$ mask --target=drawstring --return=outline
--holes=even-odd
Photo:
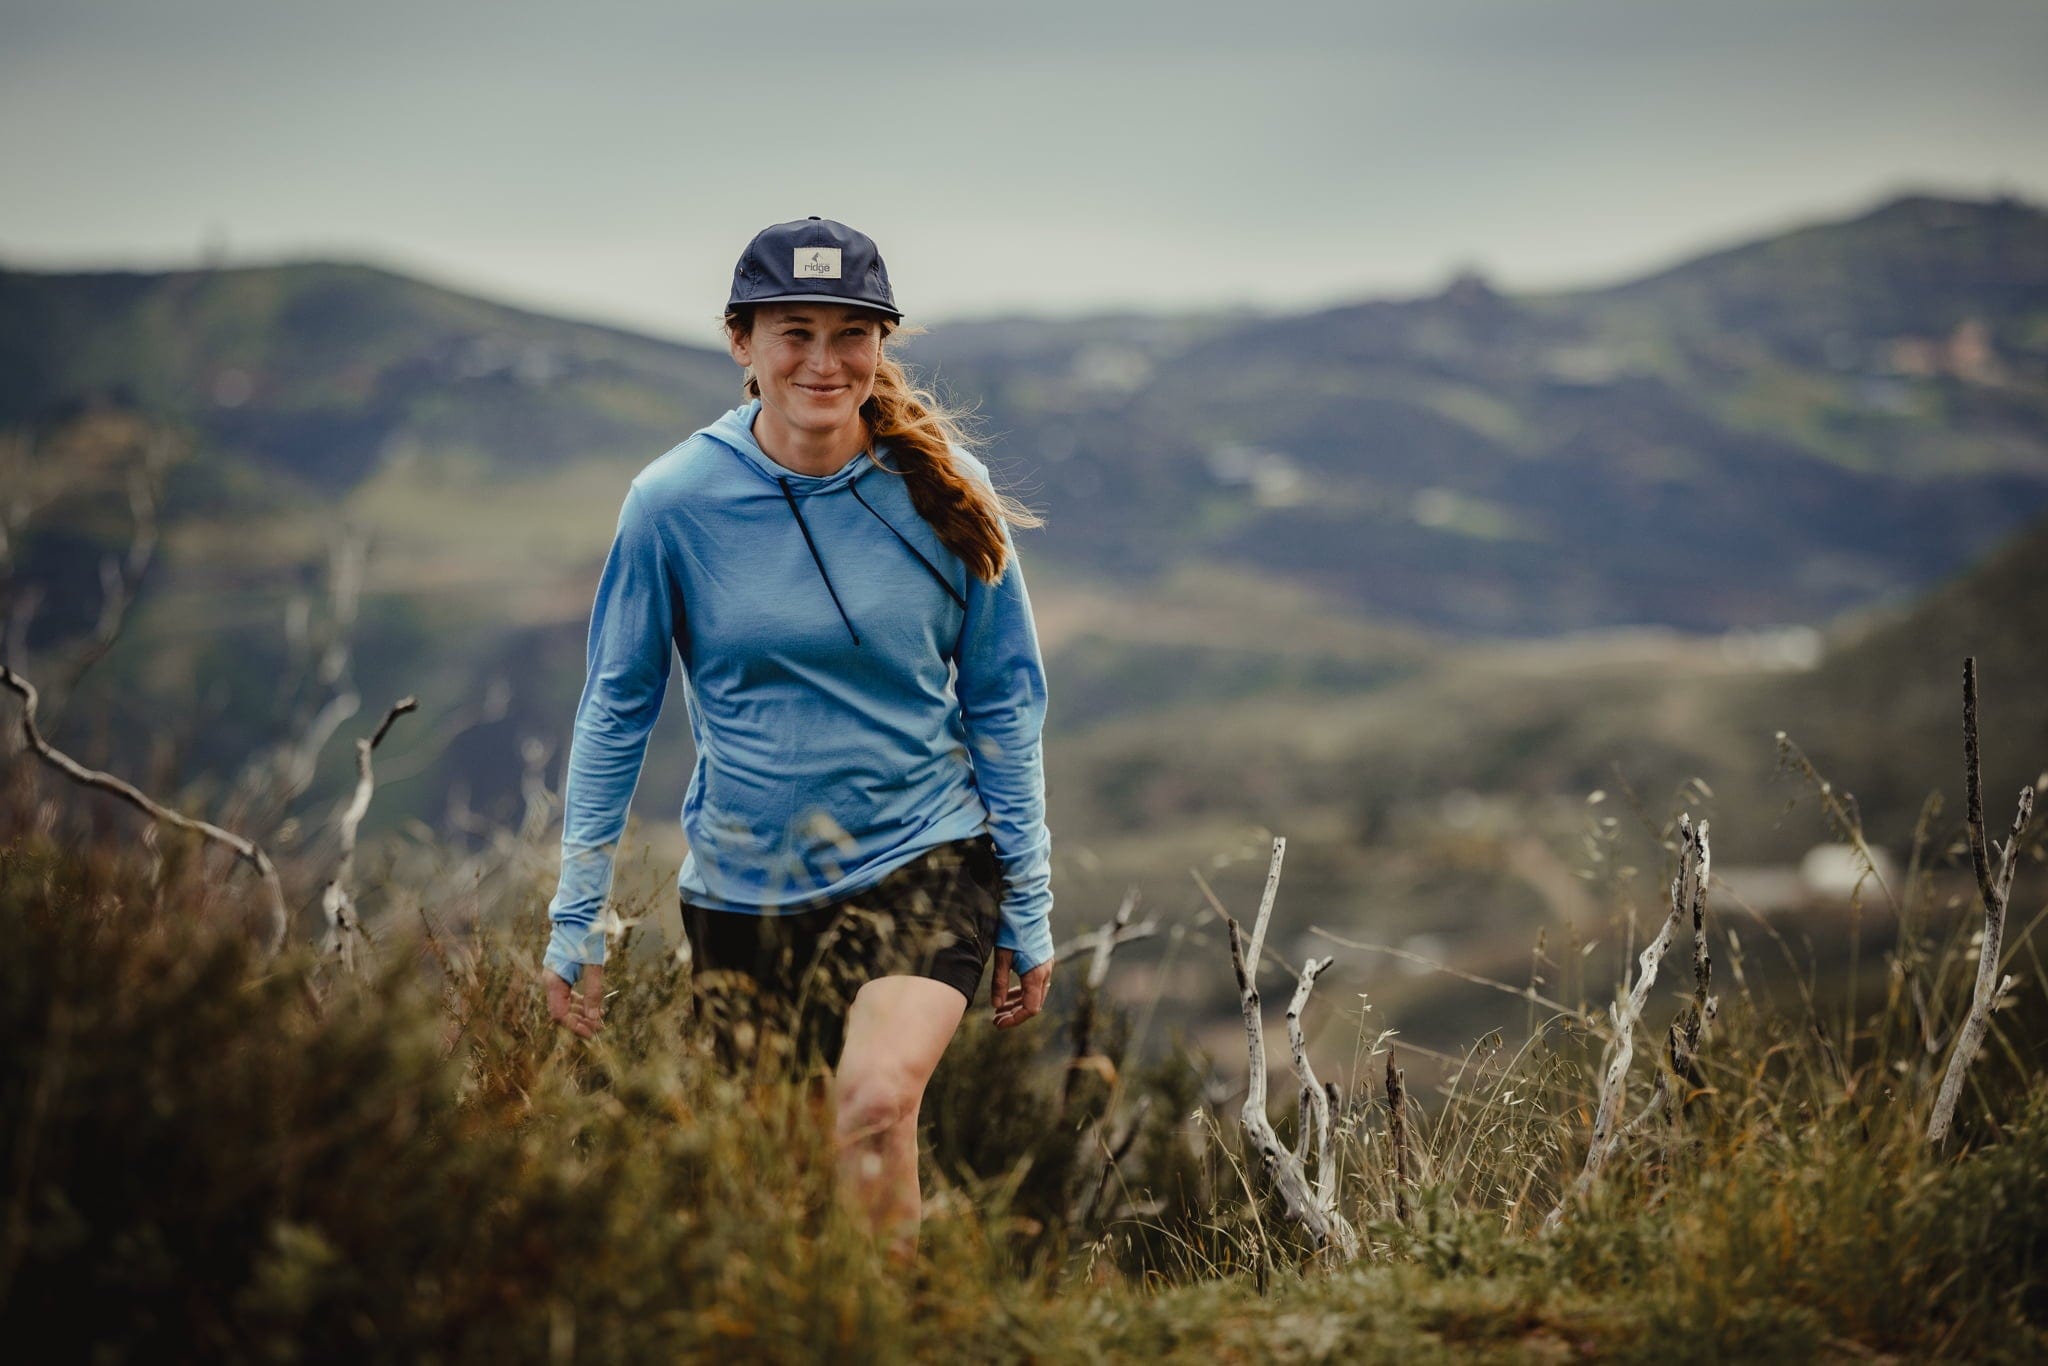
[[[851,637],[857,646],[861,643],[831,581],[787,479],[778,476],[778,482],[802,533],[813,560]],[[966,600],[931,562],[881,514],[861,497],[855,484],[849,482],[846,486],[856,499],[901,542],[964,612],[967,607]]]
[[[849,482],[848,490],[912,553],[961,609],[965,612],[967,605],[965,599],[937,569],[894,526],[859,495],[857,486]]]
[[[799,526],[811,555],[834,603],[856,645],[860,645],[860,639],[851,624],[827,573],[786,478],[777,478],[790,508]]]

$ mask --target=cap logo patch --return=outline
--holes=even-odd
[[[794,252],[793,274],[798,278],[823,279],[841,279],[841,247],[797,247]]]

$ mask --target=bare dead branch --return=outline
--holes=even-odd
[[[1978,718],[1978,688],[1975,656],[1965,658],[1963,672],[1963,719],[1966,777],[1967,820],[1973,867],[1983,903],[1988,907],[1997,899],[1989,864],[1985,831],[1979,753]]]
[[[1301,1017],[1317,977],[1335,960],[1311,958],[1305,963],[1285,1018],[1302,1100],[1303,1129],[1296,1156],[1299,1163],[1305,1155],[1316,1162],[1315,1192],[1319,1204],[1328,1211],[1336,1208],[1336,1165],[1331,1147],[1330,1107],[1329,1094],[1314,1074],[1308,1055]]]
[[[1928,1143],[1938,1146],[1947,1140],[1966,1073],[1983,1043],[1994,1008],[2011,981],[2010,976],[2000,982],[1998,969],[2020,838],[2032,812],[2035,795],[2032,785],[2021,788],[2016,813],[1995,877],[1991,869],[1984,824],[1978,739],[1976,661],[1974,655],[1964,661],[1964,736],[1968,819],[1972,856],[1985,915],[1979,965],[1969,1012],[1956,1038],[1929,1120]]]
[[[1652,1099],[1624,1132],[1631,1136],[1649,1125],[1669,1107],[1674,1120],[1682,1112],[1687,1097],[1705,1085],[1698,1067],[1698,1053],[1705,1032],[1718,1014],[1718,999],[1711,995],[1712,964],[1704,923],[1706,881],[1703,877],[1692,890],[1690,909],[1692,919],[1694,992],[1692,997],[1671,1024],[1667,1037],[1668,1070],[1660,1072]]]
[[[1695,907],[1709,881],[1708,822],[1701,821],[1696,832],[1688,815],[1680,815],[1680,869],[1671,886],[1671,908],[1657,937],[1642,951],[1636,984],[1612,1006],[1613,1037],[1608,1064],[1596,1105],[1586,1161],[1581,1173],[1543,1222],[1546,1232],[1561,1224],[1568,1204],[1589,1191],[1620,1137],[1620,1118],[1626,1095],[1626,1076],[1633,1058],[1634,1033],[1659,969],[1689,911],[1696,917],[1703,915],[1703,905]]]
[[[1404,1074],[1397,1064],[1395,1053],[1390,1044],[1388,1052],[1385,1079],[1389,1117],[1389,1136],[1392,1149],[1396,1219],[1405,1225],[1409,1219],[1407,1191],[1412,1179]]]
[[[1156,917],[1134,927],[1129,922],[1138,900],[1137,888],[1129,889],[1110,921],[1059,950],[1059,957],[1076,956],[1085,949],[1090,955],[1089,966],[1076,1008],[1072,1032],[1074,1044],[1072,1058],[1063,1080],[1057,1114],[1063,1117],[1068,1113],[1079,1072],[1094,1070],[1113,1080],[1110,1061],[1093,1052],[1093,1032],[1099,998],[1106,980],[1112,953],[1122,944],[1150,936],[1158,930]]]
[[[1288,1214],[1322,1246],[1334,1249],[1343,1261],[1354,1260],[1360,1251],[1357,1233],[1336,1207],[1334,1172],[1325,1172],[1325,1179],[1312,1188],[1302,1160],[1280,1143],[1267,1114],[1267,1073],[1260,1003],[1255,977],[1275,901],[1286,840],[1276,836],[1264,892],[1247,948],[1236,919],[1226,916],[1233,965],[1239,988],[1249,1047],[1249,1077],[1240,1120],[1253,1147],[1260,1155],[1266,1175],[1278,1191]],[[1289,1014],[1297,1014],[1316,978],[1331,960],[1310,960],[1303,970]],[[1333,1154],[1326,1148],[1318,1155],[1325,1164],[1332,1163]],[[1306,1065],[1305,1053],[1297,1053],[1297,1068]],[[1313,1085],[1312,1076],[1302,1080]]]
[[[270,858],[260,847],[244,837],[202,820],[187,817],[164,807],[118,777],[86,768],[49,745],[36,727],[37,692],[29,682],[4,664],[0,664],[0,682],[23,698],[21,729],[24,739],[46,764],[77,782],[116,795],[155,820],[193,832],[226,846],[253,868],[265,889],[272,913],[272,929],[265,951],[273,956],[282,949],[289,924],[280,878]]]
[[[1068,1205],[1069,1227],[1083,1227],[1091,1219],[1117,1163],[1136,1135],[1148,1098],[1141,1098],[1137,1115],[1127,1123],[1122,1140],[1112,1144],[1105,1135],[1103,1123],[1113,1112],[1122,1086],[1111,1061],[1094,1050],[1093,1039],[1097,1010],[1114,950],[1123,944],[1151,936],[1159,929],[1156,916],[1136,925],[1130,923],[1140,895],[1135,887],[1128,890],[1109,922],[1059,948],[1056,956],[1065,960],[1088,953],[1089,961],[1072,1026],[1073,1052],[1061,1086],[1057,1114],[1062,1119],[1070,1113],[1080,1074],[1095,1071],[1109,1084],[1109,1099],[1091,1123],[1093,1143],[1076,1146],[1075,1161],[1078,1170],[1086,1152],[1101,1151],[1103,1160],[1093,1169],[1077,1176]]]
[[[388,788],[417,776],[438,761],[462,735],[481,726],[503,720],[509,713],[512,691],[510,681],[502,677],[495,677],[487,684],[481,697],[467,701],[446,720],[435,722],[432,727],[433,743],[429,746],[417,746],[401,759],[389,764],[379,780],[380,787]]]
[[[323,891],[322,904],[329,926],[324,952],[337,960],[345,973],[355,974],[355,945],[361,930],[351,888],[358,829],[369,807],[374,790],[371,756],[397,717],[417,709],[417,697],[408,696],[391,706],[371,737],[357,740],[357,782],[352,800],[339,819],[341,855],[336,871]]]

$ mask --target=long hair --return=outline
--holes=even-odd
[[[875,461],[880,469],[903,476],[914,508],[970,572],[992,586],[1000,581],[1007,567],[1008,551],[1002,524],[1029,528],[1043,525],[1043,519],[1015,499],[984,483],[954,458],[953,449],[967,447],[960,416],[943,405],[932,393],[916,385],[903,365],[887,353],[892,335],[916,336],[922,329],[904,327],[879,317],[882,351],[875,373],[873,393],[860,410],[871,443],[888,442],[895,467]],[[728,333],[740,339],[751,335],[756,306],[742,305],[726,312],[723,321]],[[744,390],[750,398],[760,398],[759,382],[749,367],[744,378]]]

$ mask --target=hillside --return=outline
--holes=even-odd
[[[1852,220],[1803,228],[1616,289],[1518,299],[1468,276],[1434,297],[1367,303],[1285,318],[1105,319],[1067,329],[999,322],[936,330],[922,348],[956,392],[979,397],[987,425],[1056,514],[1043,537],[1050,554],[1120,573],[1160,571],[1193,558],[1254,566],[1327,591],[1354,607],[1457,631],[1537,636],[1592,626],[1662,624],[1693,630],[1823,619],[1839,610],[1909,593],[1964,566],[2048,502],[2048,311],[2042,306],[2048,218],[2030,205],[1903,199]]]
[[[1499,972],[1521,971],[1538,930],[1609,940],[1620,902],[1582,877],[1588,827],[1637,798],[1652,821],[1697,777],[1729,864],[1781,868],[1829,833],[1777,767],[1772,736],[1784,729],[1861,801],[1873,838],[1898,849],[1929,786],[1954,787],[1953,675],[1963,652],[1983,659],[1994,792],[2042,766],[2038,648],[2042,508],[2048,505],[2048,337],[2037,290],[2045,216],[2024,204],[1908,200],[1601,292],[1515,299],[1468,278],[1439,295],[1303,314],[948,325],[915,345],[955,396],[979,398],[992,461],[1050,520],[1022,539],[1053,685],[1047,763],[1064,934],[1107,912],[1128,884],[1199,921],[1198,867],[1232,905],[1256,891],[1264,831],[1287,833],[1296,917],[1391,943],[1450,936]],[[345,526],[368,539],[346,673],[363,715],[415,692],[423,710],[396,733],[369,832],[518,813],[525,741],[557,775],[582,668],[589,599],[625,483],[647,459],[738,395],[729,361],[710,352],[509,310],[362,267],[298,266],[154,276],[0,276],[4,413],[34,428],[33,473],[76,486],[40,509],[10,546],[11,589],[44,588],[29,661],[53,663],[99,613],[99,557],[129,535],[123,485],[140,407],[181,434],[158,564],[119,647],[52,727],[88,761],[182,776],[196,809],[219,810],[222,777],[322,703],[325,549]],[[690,753],[679,701],[655,735],[636,802],[645,881],[673,875]],[[1814,673],[1792,670],[1718,628],[1833,620]],[[346,745],[329,744],[303,816],[316,829],[349,775]],[[1415,1031],[1461,1027],[1403,978]],[[1857,442],[1854,462],[1813,433],[1866,430],[1899,438]],[[1634,820],[1609,863],[1651,866]],[[1967,578],[1954,579],[2034,519],[2034,529]]]
[[[977,408],[993,465],[1049,517],[1029,553],[1074,578],[1152,579],[1198,561],[1246,568],[1328,594],[1352,610],[1459,633],[1540,636],[1589,627],[1662,624],[1692,631],[1818,620],[1874,601],[1899,601],[1970,562],[2048,503],[2048,214],[2021,202],[1920,199],[1742,245],[1617,288],[1518,298],[1466,277],[1433,297],[1362,303],[1299,315],[962,322],[937,326],[909,351],[955,397]],[[402,551],[468,517],[512,537],[563,532],[590,562],[617,506],[619,478],[737,399],[735,371],[720,353],[509,309],[366,267],[310,263],[216,271],[51,275],[0,271],[0,424],[48,425],[93,403],[140,409],[187,426],[195,450],[173,491],[175,509],[236,519],[292,508],[322,523],[341,510]],[[416,572],[475,577],[489,554],[460,529]],[[91,592],[52,582],[53,608]]]
[[[2018,788],[2048,771],[2048,723],[2039,622],[2048,616],[2048,517],[1903,613],[1846,618],[1795,653],[1761,638],[1691,638],[1672,632],[1616,633],[1540,642],[1410,642],[1399,669],[1376,684],[1344,691],[1282,685],[1228,704],[1192,702],[1125,714],[1053,738],[1047,762],[1062,843],[1059,893],[1083,923],[1104,915],[1127,885],[1196,933],[1177,957],[1137,946],[1138,986],[1202,1005],[1177,1015],[1228,1058],[1236,1026],[1229,1000],[1210,991],[1229,964],[1192,873],[1201,873],[1230,908],[1257,903],[1268,832],[1288,836],[1287,935],[1277,946],[1293,960],[1331,949],[1307,927],[1409,950],[1515,983],[1527,980],[1536,946],[1548,942],[1556,986],[1617,976],[1630,922],[1660,901],[1658,827],[1682,809],[1712,822],[1723,909],[1785,912],[1806,953],[1834,953],[1847,929],[1840,894],[1809,889],[1792,902],[1752,900],[1759,885],[1798,887],[1797,865],[1811,847],[1840,838],[1805,779],[1784,763],[1775,736],[1784,731],[1840,793],[1853,796],[1868,839],[1904,868],[1924,798],[1942,793],[1929,855],[1951,845],[1961,819],[1960,664],[1966,654],[1980,660],[1985,799],[2005,822]],[[1525,1006],[1392,959],[1349,960],[1332,975],[1339,994],[1362,988],[1411,1039],[1439,1047],[1524,1018]],[[1337,662],[1316,659],[1306,631],[1289,667],[1296,679]],[[1088,653],[1070,640],[1057,661]]]
[[[314,263],[165,273],[43,274],[0,270],[0,424],[37,423],[94,399],[190,424],[203,462],[248,463],[263,472],[280,501],[292,494],[331,498],[404,461],[474,461],[500,475],[565,469],[585,460],[650,460],[685,430],[729,404],[735,386],[729,360],[709,352],[493,304],[364,265]]]

